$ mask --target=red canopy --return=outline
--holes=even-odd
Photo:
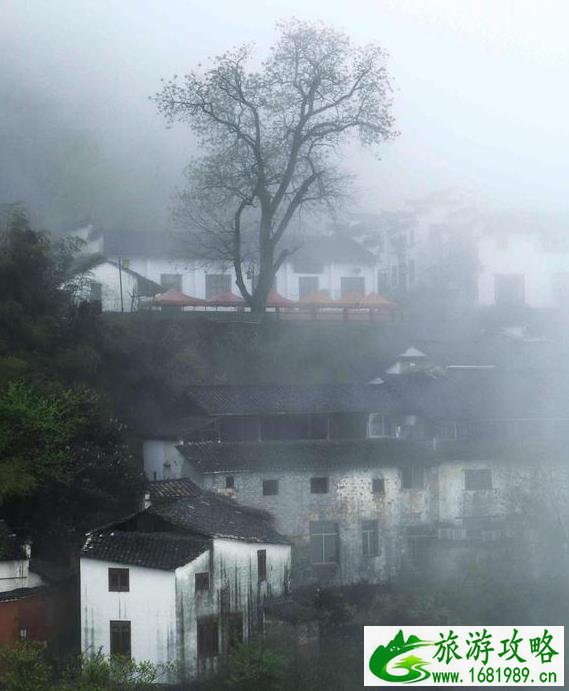
[[[361,304],[366,307],[376,308],[391,309],[398,309],[398,305],[394,302],[377,293],[371,293],[366,296]]]
[[[286,298],[275,291],[271,291],[267,298],[266,306],[274,308],[287,307],[292,307],[296,305],[295,302]]]
[[[169,289],[168,291],[154,296],[153,301],[154,304],[164,306],[202,306],[207,304],[207,302],[201,299],[189,296],[175,289]]]
[[[225,292],[220,294],[219,294],[212,297],[207,300],[207,304],[211,305],[224,307],[241,306],[245,306],[246,304],[245,300],[241,297],[231,292]]]
[[[327,291],[322,290],[320,291],[316,291],[306,295],[301,298],[300,303],[309,306],[327,306],[334,307],[335,303],[334,302]]]
[[[340,298],[336,303],[338,307],[348,307],[357,308],[363,305],[365,298],[364,294],[354,292],[350,292]]]

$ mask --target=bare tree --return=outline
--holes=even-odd
[[[340,146],[355,136],[366,147],[390,140],[396,135],[391,108],[391,86],[385,66],[385,53],[377,46],[353,47],[347,35],[325,25],[305,23],[294,19],[277,25],[279,36],[268,57],[257,70],[251,68],[252,46],[243,46],[213,59],[210,69],[193,71],[179,79],[175,76],[152,98],[169,123],[185,121],[197,136],[203,154],[189,165],[186,172],[187,188],[181,195],[175,218],[189,230],[193,255],[208,261],[222,261],[234,265],[238,287],[253,312],[263,312],[276,273],[286,258],[295,251],[294,244],[281,242],[291,220],[301,209],[334,202],[346,194],[349,176],[335,165]],[[250,291],[245,282],[247,266],[256,266],[258,280]]]

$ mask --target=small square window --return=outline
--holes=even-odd
[[[258,581],[265,581],[267,578],[267,567],[266,550],[257,550],[257,555],[258,577]]]
[[[410,466],[402,468],[401,472],[402,489],[423,489],[425,481],[424,472],[424,468],[416,466]]]
[[[228,489],[234,489],[235,487],[235,481],[234,476],[226,476],[225,479],[225,488]]]
[[[109,592],[129,592],[129,568],[108,568],[108,586]]]
[[[310,489],[311,493],[321,494],[328,493],[329,489],[329,477],[315,477],[310,479]]]
[[[209,586],[210,580],[208,572],[201,572],[195,574],[195,592],[201,591],[205,591],[209,590]]]
[[[263,495],[267,496],[274,495],[278,495],[279,491],[279,481],[274,479],[269,480],[263,480]]]
[[[374,478],[372,481],[372,492],[375,494],[385,494],[385,480],[382,478]]]
[[[470,469],[465,471],[465,490],[481,490],[492,489],[492,475],[490,469]]]
[[[378,527],[377,521],[362,521],[362,544],[363,556],[368,557],[373,557],[378,556],[379,552]]]

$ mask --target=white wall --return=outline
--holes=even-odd
[[[81,599],[81,650],[87,654],[95,654],[100,648],[105,655],[110,654],[110,621],[122,620],[131,621],[131,643],[132,657],[138,661],[148,660],[156,664],[165,663],[176,658],[177,643],[176,630],[176,589],[174,572],[82,558],[80,565]],[[108,592],[108,568],[128,568],[130,572],[130,592]]]
[[[184,474],[184,469],[185,459],[176,448],[177,442],[165,440],[144,440],[143,445],[143,458],[144,472],[147,478],[151,481],[155,480],[176,479],[183,477],[189,477],[189,471]]]
[[[89,299],[90,293],[89,282],[91,281],[102,284],[102,311],[121,312],[121,281],[118,267],[109,262],[105,262],[92,269],[89,273],[89,280],[85,282],[84,290],[82,292],[83,299]],[[133,305],[133,296],[137,296],[137,281],[135,277],[126,271],[122,271],[122,284],[123,310],[129,313],[132,309],[136,310],[138,306],[136,302]]]
[[[490,306],[495,304],[495,276],[501,274],[525,274],[525,301],[528,306],[538,308],[556,307],[556,302],[553,287],[553,274],[569,272],[569,252],[553,251],[545,251],[541,235],[537,233],[519,233],[521,234],[493,235],[487,234],[481,237],[478,242],[479,277],[478,286],[478,300],[480,306]]]

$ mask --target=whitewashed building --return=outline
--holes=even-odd
[[[267,515],[202,491],[188,480],[154,483],[146,509],[123,520],[90,533],[81,553],[81,639],[83,653],[122,654],[140,661],[147,660],[164,667],[164,681],[180,681],[216,670],[221,657],[236,644],[257,637],[262,631],[264,602],[269,598],[281,598],[288,593],[291,551],[289,544],[272,526]]]
[[[170,234],[154,232],[98,232],[92,229],[81,229],[86,242],[85,251],[100,254],[108,260],[100,269],[93,272],[92,281],[93,299],[102,299],[103,311],[129,311],[139,306],[136,297],[175,289],[193,297],[204,299],[231,292],[238,294],[234,269],[230,264],[211,262],[206,265],[187,256],[187,252]],[[355,294],[366,295],[377,291],[380,270],[376,257],[353,239],[340,235],[324,235],[294,238],[290,240],[292,248],[298,246],[298,250],[280,267],[275,280],[274,289],[285,298],[296,301],[314,293],[324,293],[333,299]],[[245,267],[247,287],[251,289],[255,281],[255,266]]]

